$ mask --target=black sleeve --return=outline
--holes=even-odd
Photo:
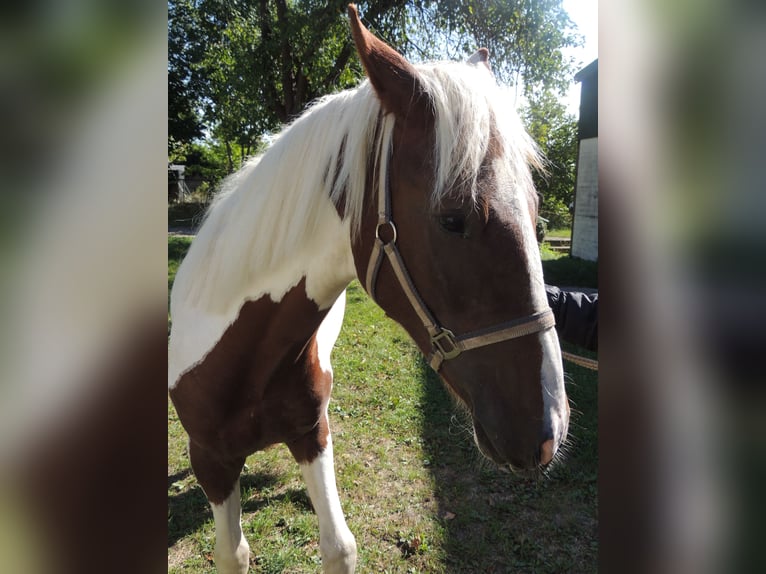
[[[598,293],[590,294],[574,291],[563,291],[557,287],[546,285],[546,292],[549,304],[554,314],[556,321],[556,329],[560,338],[565,341],[593,351],[598,351]]]

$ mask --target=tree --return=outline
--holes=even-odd
[[[543,197],[540,215],[550,221],[548,225],[551,229],[571,226],[571,216],[569,208],[574,196],[576,169],[577,137],[577,120],[566,112],[565,108],[551,91],[545,91],[530,98],[521,113],[527,129],[547,158],[546,174],[535,173],[534,177],[537,190]]]
[[[192,0],[168,0],[168,151],[169,157],[179,152],[178,148],[202,136],[204,128],[198,110],[201,93],[200,87],[202,80],[194,71],[194,63],[200,59],[202,51],[199,39],[199,28],[198,13]]]
[[[519,87],[526,95],[545,90],[564,91],[571,80],[574,62],[562,55],[561,48],[582,45],[582,38],[576,32],[576,27],[563,8],[561,0],[438,0],[431,2],[416,3],[414,11],[419,18],[411,27],[410,36],[425,38],[423,44],[433,46],[425,55],[429,57],[456,59],[472,53],[479,47],[487,47],[490,53],[494,72],[501,82]]]
[[[169,5],[169,44],[170,134],[173,145],[189,143],[203,134],[220,142],[226,150],[229,169],[234,170],[258,146],[260,138],[300,114],[311,99],[355,85],[364,75],[356,58],[345,15],[348,0],[170,0]],[[531,95],[545,89],[559,89],[571,78],[571,62],[564,61],[559,49],[579,43],[571,21],[561,7],[561,0],[369,0],[358,3],[366,25],[413,60],[467,57],[480,45],[491,49],[494,70],[501,80],[523,86]]]

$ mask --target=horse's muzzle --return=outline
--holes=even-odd
[[[554,439],[554,429],[547,429],[542,432],[538,441],[528,441],[523,445],[516,443],[511,446],[512,441],[503,441],[496,437],[494,442],[481,424],[474,420],[474,440],[481,453],[487,458],[491,460],[502,468],[508,468],[514,472],[535,471],[543,469],[553,461],[564,438],[562,435]]]

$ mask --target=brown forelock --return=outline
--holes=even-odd
[[[504,153],[498,138],[493,137],[479,177],[480,199],[477,208],[464,199],[468,190],[457,190],[446,198],[441,209],[445,211],[462,210],[467,216],[468,239],[443,232],[438,225],[438,209],[431,209],[430,200],[434,172],[433,155],[433,132],[397,122],[390,171],[393,219],[398,231],[397,245],[418,292],[441,325],[458,335],[526,316],[538,310],[534,308],[529,287],[528,267],[520,230],[511,209],[496,197],[491,163]],[[513,436],[522,441],[524,453],[513,453],[516,459],[527,457],[526,447],[538,447],[543,407],[540,385],[541,350],[537,337],[529,336],[467,352],[443,364],[440,373],[452,389],[475,414],[497,419],[497,425],[507,423],[511,414],[515,421],[502,428],[514,430]],[[408,331],[425,355],[431,352],[429,337],[406,297],[388,262],[384,260],[378,276],[376,294],[379,305]],[[353,243],[358,277],[364,277],[374,239],[376,212],[374,196],[367,201],[360,238]],[[482,406],[478,401],[496,404]],[[483,214],[481,205],[489,207]]]
[[[329,160],[325,172],[323,183],[329,186],[331,194],[337,183],[343,165],[347,141],[347,135],[343,137],[334,166]],[[345,219],[346,198],[347,188],[344,188],[339,196],[334,200],[334,206],[341,220]],[[327,180],[332,177],[330,181]]]
[[[183,374],[170,394],[181,421],[196,449],[207,451],[199,460],[216,459],[219,464],[230,467],[254,452],[276,443],[303,444],[303,462],[312,460],[326,445],[327,427],[322,425],[322,405],[328,399],[332,383],[331,374],[322,372],[318,361],[315,334],[327,311],[320,311],[317,306],[306,294],[304,278],[296,286],[289,290],[279,302],[275,302],[267,295],[257,300],[244,303],[236,319],[202,361]],[[232,484],[214,484],[209,487],[203,484],[206,491],[210,488],[230,492]],[[231,482],[231,478],[221,476],[219,482]]]

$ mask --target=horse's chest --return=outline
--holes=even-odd
[[[314,334],[324,315],[311,300],[292,297],[286,306],[284,300],[279,304],[269,300],[249,301],[244,304],[238,316],[204,358],[183,374],[170,392],[181,421],[193,441],[207,448],[221,449],[232,455],[246,455],[275,443],[289,441],[308,432],[315,426],[330,391],[329,375],[320,370]]]

